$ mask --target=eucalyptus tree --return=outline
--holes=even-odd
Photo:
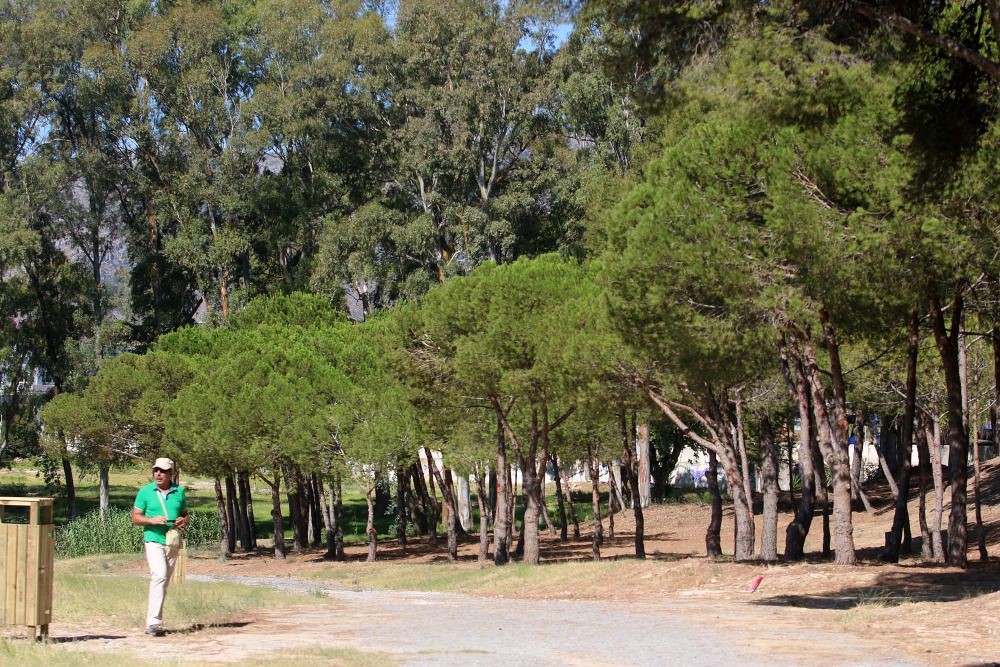
[[[292,0],[271,0],[255,4],[251,13],[256,28],[249,37],[250,53],[260,69],[248,110],[254,120],[246,141],[262,154],[262,177],[246,179],[242,188],[251,214],[251,244],[258,268],[254,279],[259,289],[288,291],[306,289],[313,274],[324,279],[311,287],[320,290],[348,283],[359,293],[364,293],[364,276],[355,265],[325,265],[318,251],[342,242],[340,227],[332,238],[320,239],[324,226],[349,217],[365,195],[377,187],[383,127],[380,122],[386,103],[380,72],[388,64],[391,39],[385,19],[359,2],[305,3]],[[374,243],[366,246],[375,253]]]
[[[548,32],[553,20],[541,4],[460,1],[399,2],[388,52],[380,53],[365,85],[377,88],[382,104],[374,121],[381,135],[375,152],[377,177],[363,207],[328,219],[324,266],[341,280],[356,284],[372,307],[421,294],[431,285],[451,275],[466,273],[482,261],[507,262],[517,257],[553,250],[573,241],[578,210],[573,197],[573,159],[552,112],[555,96],[551,68],[553,46]]]
[[[231,295],[238,267],[246,283],[249,271],[248,242],[240,185],[259,172],[260,154],[247,149],[246,134],[249,120],[245,111],[258,70],[242,48],[249,25],[244,16],[246,8],[238,3],[181,3],[152,6],[126,44],[126,57],[139,82],[136,104],[143,120],[136,129],[140,136],[136,138],[156,186],[154,193],[155,216],[171,223],[170,234],[163,233],[163,247],[167,257],[193,274],[203,297],[213,306],[211,310],[225,320],[229,314]]]

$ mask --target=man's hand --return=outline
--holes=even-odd
[[[174,522],[174,526],[181,529],[185,528],[188,524],[190,520],[189,515],[185,513],[184,515],[178,517]]]
[[[151,517],[147,518],[147,525],[165,525],[169,522],[165,516],[157,516],[155,517]]]

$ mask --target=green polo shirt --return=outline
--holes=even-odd
[[[184,487],[171,486],[164,501],[167,511],[168,525],[145,525],[143,534],[145,542],[156,542],[162,544],[166,543],[165,536],[168,528],[172,526],[174,520],[187,510]],[[153,517],[164,516],[163,507],[157,497],[158,491],[154,481],[147,485],[140,488],[135,499],[134,507],[142,511],[145,517]]]

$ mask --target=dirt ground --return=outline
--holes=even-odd
[[[533,600],[537,605],[583,603],[574,614],[587,613],[605,604],[618,613],[681,620],[704,646],[725,642],[746,651],[740,662],[767,664],[855,664],[1000,665],[1000,463],[985,467],[983,522],[990,560],[979,561],[974,523],[970,525],[970,566],[966,571],[919,561],[919,532],[915,537],[916,555],[908,555],[898,566],[881,563],[877,558],[892,518],[891,499],[884,488],[870,488],[877,510],[854,513],[854,537],[861,561],[856,567],[838,567],[822,556],[822,517],[816,516],[806,546],[807,562],[768,564],[709,560],[704,557],[704,534],[709,518],[709,506],[694,504],[654,505],[645,511],[647,561],[634,561],[634,526],[631,510],[615,516],[615,538],[606,540],[600,552],[605,560],[615,560],[615,567],[602,576],[543,577],[529,586],[477,589],[458,606],[469,610],[492,600]],[[371,637],[359,636],[357,627],[369,627],[391,612],[366,598],[331,616],[320,608],[288,607],[254,612],[244,625],[175,633],[166,639],[170,654],[187,661],[212,663],[243,659],[248,645],[264,653],[307,647],[324,635],[323,645],[364,649]],[[321,551],[293,554],[281,562],[263,552],[221,560],[207,555],[190,559],[189,572],[198,577],[221,578],[267,585],[283,580],[289,585],[316,586],[317,578],[345,567],[364,573],[364,546],[348,547],[348,564],[323,561]],[[150,640],[119,628],[77,628],[53,624],[54,635],[120,638],[70,642],[76,649],[142,652]],[[381,563],[403,562],[432,568],[447,561],[443,544],[432,550],[423,539],[411,539],[405,550],[392,540],[379,545]],[[542,554],[544,563],[591,561],[591,525],[581,525],[581,537],[563,542],[543,531]],[[493,664],[485,655],[456,648],[456,652],[397,653],[396,659],[407,664]],[[461,543],[459,568],[489,570],[493,564],[476,565],[478,544],[472,538]],[[348,595],[350,585],[328,581],[320,586],[331,597]],[[731,554],[733,520],[728,511],[723,524],[723,544]],[[785,506],[779,521],[779,554],[783,549],[783,530],[789,519],[790,506]],[[605,660],[604,664],[658,664],[621,658]],[[539,664],[559,664],[540,655],[524,655]],[[754,593],[746,588],[757,576],[764,577]],[[914,499],[910,513],[916,531],[917,504]]]

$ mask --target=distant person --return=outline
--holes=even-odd
[[[168,584],[176,564],[180,548],[179,542],[172,543],[177,532],[172,529],[183,529],[189,521],[184,488],[175,483],[175,465],[169,458],[157,458],[153,465],[153,482],[140,488],[136,497],[132,514],[132,524],[144,527],[145,552],[151,576],[145,634],[163,636],[162,612]],[[168,541],[168,531],[174,532]]]

